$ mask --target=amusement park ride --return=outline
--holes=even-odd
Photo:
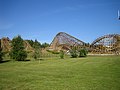
[[[89,52],[89,53],[94,54],[117,54],[117,55],[119,54],[120,56],[120,34],[110,34],[102,36],[93,41],[91,44],[86,43],[68,34],[64,32],[61,32],[57,34],[54,38],[48,49],[51,50],[59,51],[62,50],[67,51],[71,50],[72,47],[77,47],[78,49],[82,48],[86,48]],[[2,47],[4,52],[9,52],[11,48],[11,43],[10,45],[11,40],[8,38],[2,38],[1,40],[0,38],[1,42],[1,47]],[[34,51],[34,50],[28,42],[24,40],[24,44],[26,52],[27,51]]]
[[[51,44],[49,49],[52,50],[58,50],[58,51],[62,49],[65,50],[70,50],[71,48],[71,46],[86,48],[91,52],[89,53],[100,54],[120,54],[120,34],[110,34],[102,36],[98,38],[90,44],[89,45],[86,43],[80,40],[79,40],[72,36],[66,33],[62,32],[61,32],[57,34],[53,40]],[[119,11],[118,9],[118,20],[120,20],[120,16]]]
[[[60,49],[66,50],[66,51],[71,49],[71,47],[75,47],[86,48],[88,49],[90,53],[95,54],[120,54],[120,35],[118,34],[111,34],[102,36],[93,41],[91,44],[88,44],[82,41],[77,39],[74,37],[66,33],[62,32],[61,32],[57,34],[50,45],[50,46],[49,50],[53,50],[57,51],[62,50]]]

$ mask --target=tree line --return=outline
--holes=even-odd
[[[36,41],[30,40],[25,40],[28,41],[30,45],[34,48],[36,47],[36,45],[40,47],[41,48],[45,48],[49,46],[48,42],[47,44],[46,42],[41,44],[41,43],[37,41],[37,39],[34,40]]]
[[[24,61],[27,57],[27,52],[25,50],[24,44],[24,40],[22,39],[20,35],[19,35],[15,37],[14,37],[11,42],[11,47],[12,47],[9,53],[10,58],[18,61]],[[40,52],[41,48],[45,48],[49,46],[49,45],[50,44],[46,43],[41,44],[41,43],[37,41],[37,38],[35,41],[31,40],[27,40],[29,43],[34,49],[34,55],[33,56],[36,60],[39,56],[41,51]],[[3,59],[4,53],[2,52],[1,41],[0,39],[0,61],[4,60]]]
[[[24,41],[19,34],[18,36],[13,38],[11,42],[11,47],[12,47],[9,53],[10,58],[14,60],[21,61],[27,60],[26,59],[28,55],[26,54],[28,54],[27,51],[25,51]],[[41,49],[44,48],[48,47],[49,45],[50,44],[46,43],[41,44],[41,43],[37,41],[37,38],[35,41],[31,40],[27,40],[29,43],[34,49],[33,58],[36,59],[40,58],[41,53],[42,55]],[[74,46],[72,46],[69,52],[70,52],[71,57],[73,58],[82,57],[86,57],[88,52],[87,51],[85,48],[78,47]],[[61,52],[48,51],[51,52],[54,54],[57,54],[55,53],[59,54],[61,59],[65,58],[64,57],[64,51],[62,50],[59,51]],[[1,41],[0,44],[0,61],[2,61],[4,54],[2,51],[1,45]]]

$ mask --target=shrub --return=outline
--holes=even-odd
[[[46,51],[49,52],[53,54],[59,54],[59,52],[54,50],[55,51],[49,50]]]
[[[39,57],[40,59],[40,57],[42,53],[40,48],[36,49],[35,48],[33,55],[33,57],[36,61]]]
[[[72,58],[76,58],[78,56],[77,52],[77,48],[76,47],[72,47],[70,51],[70,54]]]
[[[34,49],[33,58],[37,60],[39,58],[40,58],[41,53],[42,55],[40,43],[36,40],[35,39],[34,45]]]
[[[79,57],[86,57],[87,55],[87,50],[85,49],[80,49],[79,52]]]
[[[60,58],[63,59],[64,59],[64,51],[62,50],[60,50]]]
[[[56,51],[52,51],[52,54],[58,54],[60,53]]]

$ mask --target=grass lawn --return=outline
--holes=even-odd
[[[24,62],[20,61],[12,61],[1,63],[0,64],[0,90],[120,90],[120,56],[89,56],[86,58],[71,58],[59,59],[55,58],[51,59],[44,59],[39,62],[40,61],[28,61]]]

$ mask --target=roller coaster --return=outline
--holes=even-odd
[[[89,45],[82,41],[66,33],[62,32],[61,32],[57,34],[50,45],[49,51],[50,50],[56,50],[58,51],[62,49],[65,50],[70,50],[71,48],[71,46],[79,46],[85,48],[87,48],[89,52],[89,53],[96,54],[120,54],[120,35],[118,34],[113,34],[105,35],[100,37],[95,40]]]
[[[102,36],[93,41],[91,44],[88,44],[68,34],[64,32],[59,32],[54,38],[50,45],[49,49],[48,47],[49,50],[58,51],[62,50],[67,51],[69,51],[72,47],[85,48],[89,51],[90,54],[115,54],[120,55],[120,34],[110,34]],[[0,38],[1,42],[1,46],[4,52],[9,52],[11,49],[11,40],[7,37],[6,39],[5,37],[1,39]],[[28,43],[25,39],[24,41],[24,44],[26,52],[27,51],[34,51],[34,50],[29,43],[29,41]]]
[[[57,50],[58,51],[62,49],[64,50],[68,50],[72,47],[70,46],[82,46],[86,43],[82,41],[64,32],[61,32],[57,34],[50,45],[50,48],[48,49],[53,50]]]
[[[91,52],[93,53],[104,54],[102,53],[109,54],[114,54],[112,53],[120,54],[120,35],[118,34],[108,34],[110,35],[105,35],[98,38],[94,41],[93,42],[91,45]]]

